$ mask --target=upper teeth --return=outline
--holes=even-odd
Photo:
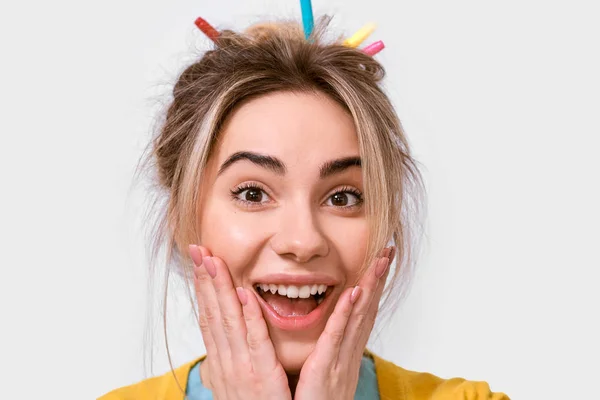
[[[273,294],[278,293],[279,295],[286,296],[289,298],[308,298],[312,295],[320,294],[324,293],[327,289],[327,285],[322,284],[320,285],[317,284],[300,286],[290,285],[262,284],[257,284],[258,287],[265,292],[269,291]]]

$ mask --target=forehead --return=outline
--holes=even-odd
[[[360,155],[356,132],[352,118],[338,103],[323,94],[313,93],[278,92],[254,99],[244,104],[230,116],[221,134],[217,158],[221,162],[233,153],[240,151],[252,151],[277,157],[290,166],[296,163],[302,163],[305,167],[307,162],[313,161],[319,163],[333,158]]]

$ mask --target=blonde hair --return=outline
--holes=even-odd
[[[175,83],[164,121],[147,148],[138,170],[151,172],[157,188],[151,214],[156,217],[150,230],[149,250],[151,265],[156,266],[161,249],[166,251],[167,276],[172,269],[191,280],[192,265],[187,248],[188,243],[198,243],[197,225],[203,173],[224,122],[242,103],[266,94],[280,91],[313,92],[327,95],[345,109],[354,120],[361,155],[365,197],[365,208],[370,230],[365,266],[392,240],[398,249],[396,267],[390,275],[384,296],[384,307],[400,299],[400,287],[407,283],[415,260],[415,252],[422,227],[420,218],[425,191],[420,173],[410,151],[402,126],[390,101],[379,85],[384,76],[384,69],[374,58],[356,49],[343,46],[340,39],[329,43],[324,39],[328,20],[325,16],[307,41],[298,22],[280,22],[256,25],[241,33],[226,30],[215,40],[215,47],[183,70]]]

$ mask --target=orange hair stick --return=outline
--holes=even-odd
[[[207,37],[213,41],[217,39],[220,34],[214,27],[210,25],[207,21],[200,17],[199,17],[195,20],[195,24]]]

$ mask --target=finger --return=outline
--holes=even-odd
[[[198,251],[191,250],[192,257],[196,266],[194,276],[196,294],[198,303],[199,317],[199,323],[202,333],[202,337],[205,345],[207,356],[206,361],[210,368],[210,378],[208,383],[215,394],[222,394],[223,391],[227,392],[226,378],[224,373],[230,365],[227,348],[223,349],[222,336],[218,331],[218,326],[220,322],[218,307],[214,307],[215,299],[214,290],[212,286],[211,278],[207,271],[204,262],[204,257],[211,257],[210,251],[202,246],[197,246]]]
[[[393,249],[387,247],[379,255],[384,257],[376,258],[372,263],[366,275],[355,288],[348,289],[340,298],[332,315],[329,320],[323,333],[319,339],[315,348],[315,359],[323,363],[320,367],[325,368],[329,368],[339,362],[340,356],[344,359],[348,359],[347,355],[353,356],[356,352],[356,348],[348,349],[346,343],[353,342],[346,337],[351,331],[349,324],[357,306],[360,305],[363,310],[368,310],[377,287],[378,278],[377,274],[382,272],[381,267],[382,263],[387,263],[388,257]],[[364,321],[367,312],[363,311],[364,316],[359,315],[356,319]],[[364,348],[359,348],[361,356]],[[364,288],[369,289],[365,295]],[[341,349],[344,344],[345,348]]]
[[[240,289],[246,296],[246,303],[243,307],[243,314],[246,325],[247,333],[246,339],[251,362],[255,372],[263,376],[269,376],[276,368],[279,364],[272,341],[271,341],[266,322],[255,294],[252,290]]]
[[[216,354],[216,345],[212,337],[208,321],[206,317],[201,286],[198,276],[204,273],[202,263],[202,258],[205,256],[210,256],[208,250],[201,246],[191,245],[189,247],[191,257],[194,263],[194,285],[196,294],[198,309],[198,320],[202,336],[205,346],[208,355],[212,354]]]
[[[212,281],[215,291],[220,310],[222,328],[231,349],[232,358],[237,362],[245,363],[250,361],[250,357],[246,337],[246,325],[242,311],[242,308],[228,268],[220,258],[211,256],[210,260],[214,266],[216,274]]]
[[[396,252],[396,248],[394,245],[390,254],[380,266],[384,268],[381,275],[378,275],[378,271],[376,271],[376,275],[379,278],[377,282],[377,288],[374,294],[369,307],[373,312],[369,314],[372,318],[371,319],[371,329],[375,320],[379,307],[382,295],[391,269],[391,265],[395,256]],[[366,331],[363,330],[363,333],[366,333],[367,339],[370,334],[370,330]]]
[[[387,257],[376,259],[375,264],[365,275],[361,281],[361,285],[364,291],[360,299],[356,303],[348,324],[347,331],[341,346],[340,355],[340,362],[351,362],[358,358],[362,358],[362,354],[370,336],[379,308],[379,304],[389,269],[390,259]],[[390,258],[393,254],[393,249],[389,254]]]
[[[325,371],[335,366],[338,361],[340,347],[343,341],[347,323],[352,312],[353,306],[351,299],[353,292],[360,294],[360,288],[356,287],[346,289],[341,295],[335,308],[327,323],[323,332],[318,340],[314,350],[314,369]]]
[[[195,269],[197,285],[196,289],[197,297],[201,298],[202,305],[202,309],[200,313],[201,323],[204,335],[206,331],[215,343],[215,358],[225,365],[221,365],[225,369],[229,368],[229,363],[231,352],[228,341],[223,332],[221,320],[220,308],[213,283],[213,279],[209,273],[214,266],[211,262],[211,256],[204,256],[202,260],[202,265]]]

